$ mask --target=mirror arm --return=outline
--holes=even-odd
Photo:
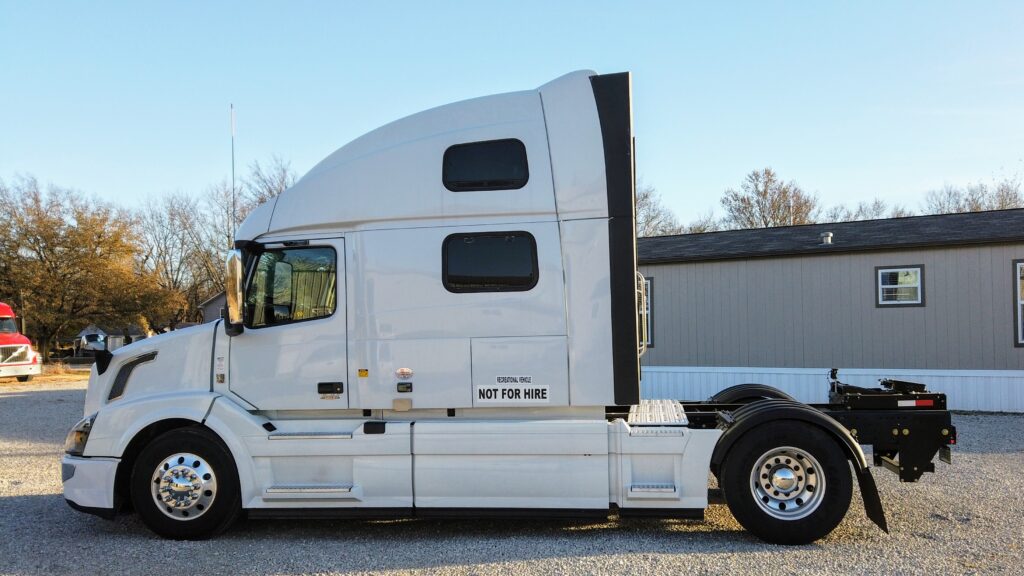
[[[225,334],[230,337],[237,336],[243,333],[244,329],[244,325],[240,323],[236,324],[231,323],[228,317],[227,309],[226,308],[222,310],[221,318],[224,322]]]

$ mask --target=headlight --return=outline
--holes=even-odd
[[[64,447],[67,454],[75,456],[80,456],[83,454],[88,438],[97,415],[95,413],[81,420],[71,429],[66,438]]]

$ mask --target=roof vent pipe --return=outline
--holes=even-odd
[[[833,236],[833,232],[825,232],[820,234],[821,241],[821,245],[832,245]]]

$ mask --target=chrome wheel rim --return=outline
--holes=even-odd
[[[151,487],[153,497],[158,509],[165,515],[176,520],[187,521],[200,517],[208,510],[216,496],[217,486],[216,476],[206,459],[190,453],[177,453],[163,460],[156,468],[152,476]]]
[[[787,446],[770,449],[758,458],[751,472],[751,490],[755,501],[762,511],[775,518],[783,520],[798,520],[811,514],[822,502],[826,488],[824,475],[818,462],[810,453],[798,448]]]

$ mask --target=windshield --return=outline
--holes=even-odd
[[[16,323],[14,318],[9,317],[0,318],[0,333],[17,333],[18,331]]]

